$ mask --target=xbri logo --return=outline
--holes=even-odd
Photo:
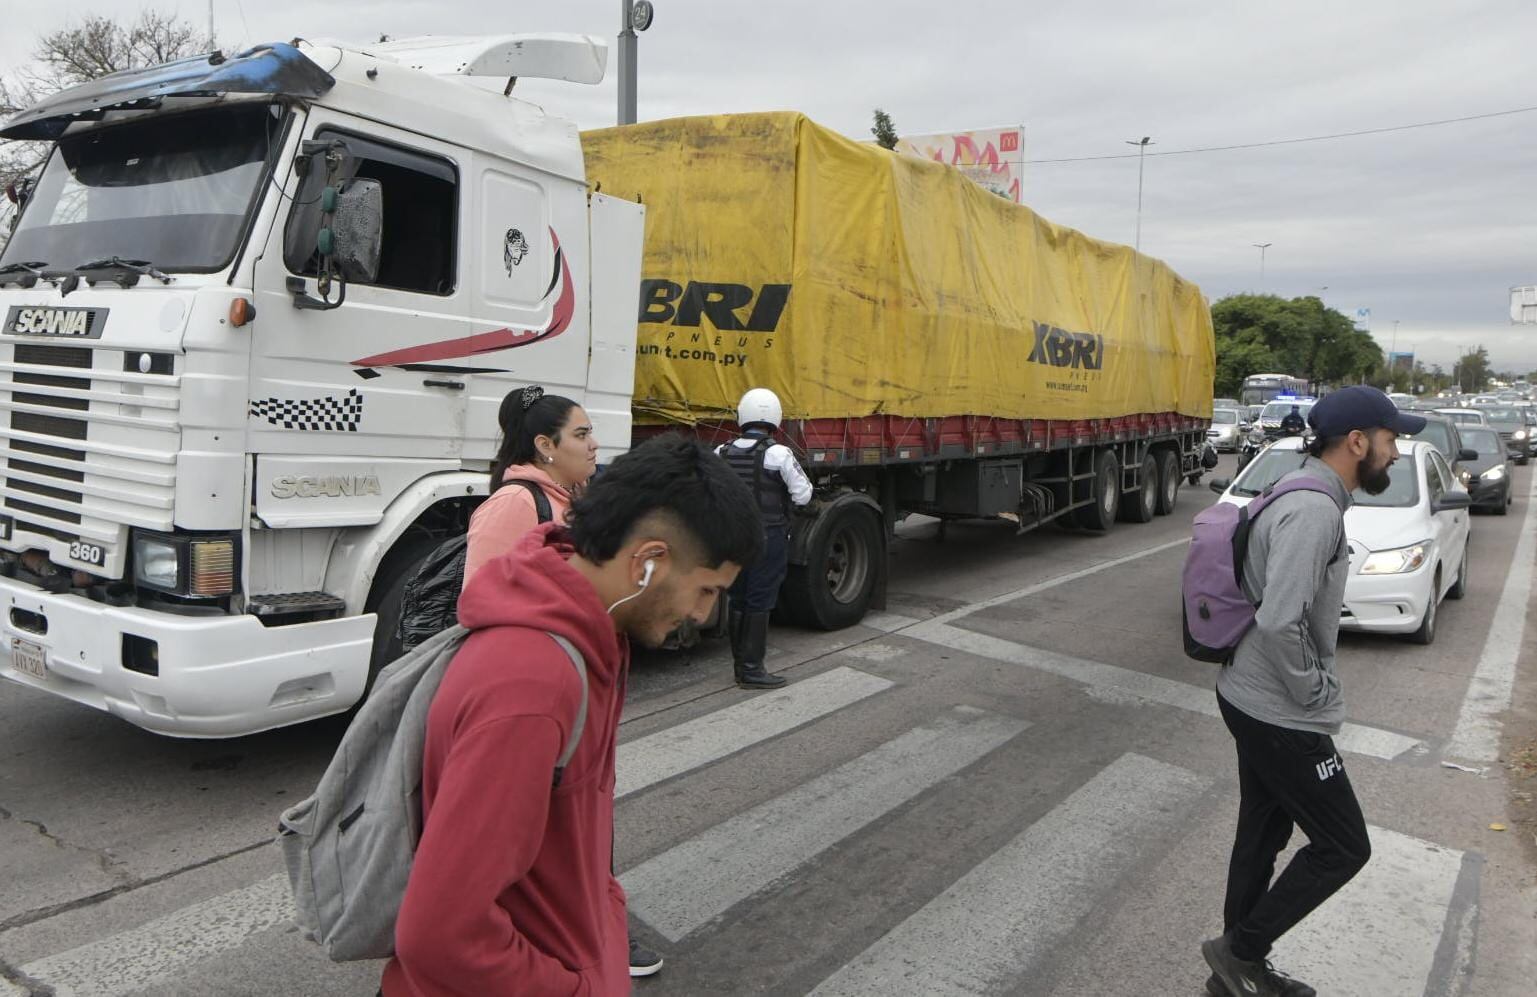
[[[1343,772],[1343,761],[1336,753],[1334,756],[1319,763],[1315,767],[1320,781],[1325,781],[1334,775]]]
[[[1028,358],[1029,362],[1060,368],[1091,370],[1102,370],[1104,363],[1104,335],[1084,333],[1073,333],[1042,323],[1034,323],[1035,344]]]
[[[716,330],[725,331],[770,332],[775,330],[786,305],[791,288],[790,284],[765,284],[755,293],[751,286],[729,283],[690,282],[686,288],[675,282],[663,279],[644,279],[641,285],[639,323],[671,324],[680,327],[701,327],[701,317],[707,317]],[[740,311],[750,305],[751,309],[744,318]]]

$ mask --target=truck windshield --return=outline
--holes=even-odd
[[[212,272],[228,265],[281,137],[285,114],[279,105],[256,103],[144,118],[64,136],[50,156],[0,262],[33,261],[53,270],[70,270],[86,262],[113,257],[150,262],[161,271]]]

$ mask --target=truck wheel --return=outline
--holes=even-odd
[[[885,550],[880,526],[871,512],[858,504],[849,504],[830,512],[833,518],[811,543],[806,565],[790,565],[780,593],[781,607],[785,619],[806,626],[829,630],[841,629],[858,623],[866,614],[875,591],[879,572],[884,570]]]
[[[1158,455],[1158,496],[1156,512],[1160,515],[1170,515],[1175,509],[1182,479],[1179,454],[1175,450],[1165,449]]]
[[[1149,453],[1142,462],[1141,469],[1140,485],[1137,489],[1124,493],[1121,500],[1120,519],[1136,523],[1146,523],[1152,521],[1155,515],[1159,497],[1159,485],[1157,460]]]
[[[375,612],[378,616],[373,637],[368,678],[364,693],[365,698],[380,671],[403,654],[403,650],[398,633],[405,585],[425,559],[441,543],[440,539],[424,537],[403,544],[387,558],[365,604],[365,612]]]
[[[1110,450],[1102,450],[1095,456],[1094,501],[1075,510],[1073,516],[1076,522],[1085,529],[1098,532],[1110,531],[1117,517],[1121,492],[1119,462]]]

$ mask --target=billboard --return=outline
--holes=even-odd
[[[1537,286],[1511,287],[1511,304],[1510,308],[1511,322],[1515,324],[1537,324]]]
[[[1415,362],[1413,351],[1407,352],[1390,352],[1388,356],[1388,363],[1390,370],[1396,372],[1401,370],[1406,371],[1413,371]]]
[[[1359,331],[1370,331],[1371,315],[1371,310],[1368,306],[1354,309],[1353,318],[1354,328]]]
[[[895,150],[904,154],[952,165],[977,184],[1015,203],[1022,203],[1024,148],[1024,126],[901,137]]]

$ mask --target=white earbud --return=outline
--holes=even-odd
[[[608,607],[608,612],[612,613],[614,609],[623,604],[640,597],[651,581],[655,568],[654,558],[657,554],[647,558],[644,567],[642,577],[637,584],[637,592],[623,598]]]
[[[655,564],[654,559],[647,559],[644,566],[643,576],[638,583],[639,588],[644,589],[648,586],[654,572]]]

